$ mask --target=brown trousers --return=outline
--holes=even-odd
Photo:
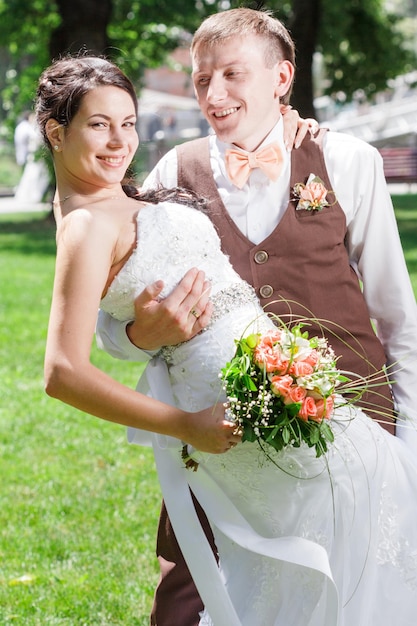
[[[165,505],[163,502],[159,522],[156,551],[160,566],[161,576],[155,593],[150,622],[151,626],[198,626],[199,620],[199,614],[203,609],[203,605],[182,554],[170,522]],[[211,529],[205,514],[193,496],[194,505],[201,524],[214,553],[217,554]]]

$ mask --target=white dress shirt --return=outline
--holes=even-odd
[[[348,230],[346,243],[351,264],[362,282],[364,296],[378,335],[387,354],[388,366],[393,368],[393,391],[397,410],[401,416],[398,421],[397,435],[411,444],[417,453],[417,307],[405,262],[391,200],[384,176],[381,156],[375,148],[349,135],[329,131],[325,137],[323,146],[325,162],[334,193],[346,216]],[[255,245],[265,239],[276,227],[288,206],[291,167],[290,155],[285,149],[283,139],[282,117],[261,146],[276,140],[283,149],[284,163],[281,177],[274,183],[259,169],[253,170],[241,191],[229,181],[225,170],[224,153],[230,145],[220,142],[214,134],[209,137],[210,162],[215,182],[224,205],[239,228]],[[148,360],[150,356],[130,344],[125,331],[125,325],[100,315],[97,331],[99,344],[115,357],[136,360]],[[165,155],[146,179],[144,187],[149,188],[161,184],[167,187],[177,187],[177,154],[175,148]],[[404,416],[408,418],[407,425],[403,425]]]

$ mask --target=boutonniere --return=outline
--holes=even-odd
[[[302,183],[296,183],[293,188],[293,195],[295,200],[299,200],[295,210],[320,211],[327,206],[331,206],[327,199],[328,194],[334,194],[334,192],[327,190],[323,182],[319,177],[312,173],[311,172],[306,184]],[[332,204],[336,204],[336,198],[335,198]]]

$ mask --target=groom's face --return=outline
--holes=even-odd
[[[251,35],[232,37],[218,44],[197,47],[192,56],[193,70],[192,74],[195,92],[200,107],[206,119],[221,141],[234,144],[248,151],[255,150],[275,125],[280,116],[279,99],[288,89],[288,80],[292,78],[292,66],[286,61],[279,61],[270,67],[266,66],[265,41],[259,35]]]

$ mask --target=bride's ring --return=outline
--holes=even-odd
[[[190,311],[190,314],[194,316],[197,320],[199,318],[201,314],[194,308],[193,307]]]

